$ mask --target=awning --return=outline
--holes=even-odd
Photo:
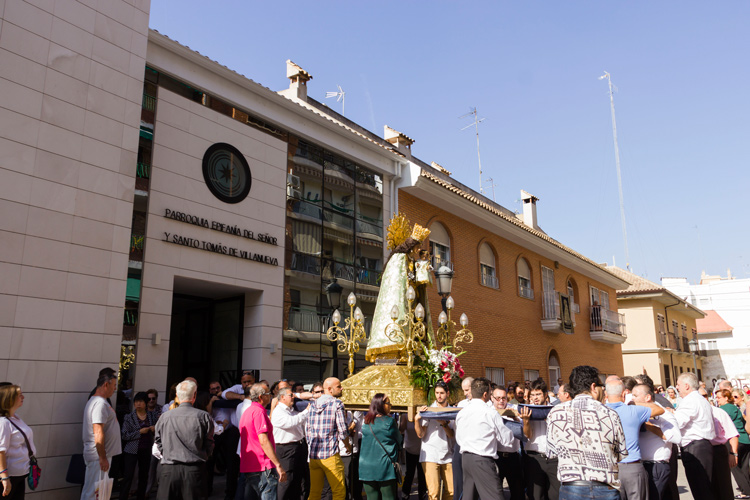
[[[141,280],[138,278],[128,278],[126,288],[126,300],[128,301],[139,302],[140,296]]]

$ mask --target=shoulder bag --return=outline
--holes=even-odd
[[[18,425],[15,424],[11,419],[6,417],[11,424],[21,433],[25,441],[30,461],[29,472],[27,477],[28,485],[31,490],[35,490],[38,486],[42,471],[38,464],[36,457],[33,454],[28,438]]]
[[[399,462],[391,460],[389,454],[385,448],[379,440],[375,434],[372,428],[372,424],[368,424],[368,425],[373,436],[376,441],[384,451],[386,456],[391,463],[394,471],[396,480],[400,488],[404,481],[403,473]]]

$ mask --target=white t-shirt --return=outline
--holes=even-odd
[[[524,446],[526,451],[535,451],[539,453],[545,454],[547,450],[547,438],[546,434],[547,430],[547,424],[546,420],[530,420],[530,425],[533,437]]]
[[[425,431],[425,435],[422,438],[422,443],[420,453],[420,463],[427,462],[441,464],[452,463],[453,447],[453,440],[447,437],[446,431],[437,419],[420,419],[421,425]],[[449,427],[455,430],[455,421],[449,421]],[[436,401],[430,408],[439,406]]]
[[[0,452],[6,452],[6,465],[9,476],[23,476],[29,472],[29,456],[25,440],[20,431],[8,420],[12,417],[2,417],[0,420]],[[36,453],[33,437],[33,431],[18,417],[16,416],[11,419],[25,434],[32,449],[32,454]]]
[[[118,455],[122,452],[121,447],[121,442],[120,427],[114,410],[105,399],[99,396],[92,396],[87,403],[84,412],[82,431],[84,461],[89,462],[99,461],[99,457],[96,449],[93,428],[93,424],[103,424],[104,438],[105,452],[107,457]]]

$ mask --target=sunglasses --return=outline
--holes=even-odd
[[[321,390],[317,390],[312,392],[314,393],[312,394],[321,394],[325,391]]]
[[[154,401],[158,398],[154,397],[149,397],[148,400],[150,401]]]

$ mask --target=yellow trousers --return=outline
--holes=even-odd
[[[344,466],[339,453],[326,459],[310,459],[309,463],[310,477],[310,491],[308,500],[320,500],[324,484],[324,479],[327,478],[329,484],[332,492],[332,500],[345,500],[346,492]]]
[[[443,464],[439,464],[431,462],[423,462],[422,465],[428,490],[429,500],[453,500],[453,472],[451,463]],[[442,490],[442,499],[439,498],[440,490],[440,486],[441,478],[443,483]]]

